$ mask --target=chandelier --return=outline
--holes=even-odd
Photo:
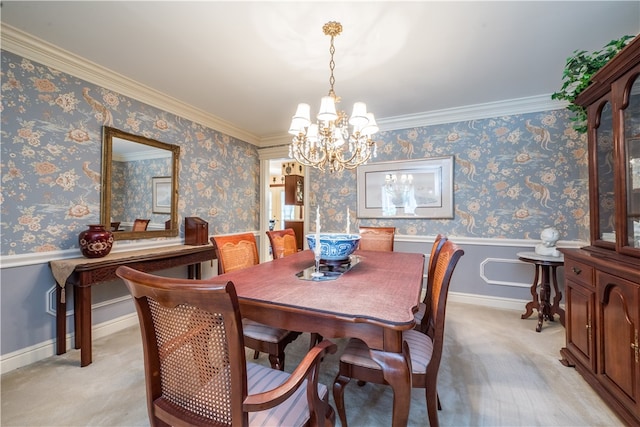
[[[316,124],[310,121],[310,105],[303,103],[299,104],[290,126],[289,133],[293,135],[293,139],[289,149],[289,157],[294,158],[303,165],[317,168],[324,171],[327,166],[331,172],[352,169],[367,162],[372,156],[376,156],[376,144],[371,138],[378,130],[374,115],[366,111],[366,104],[358,101],[354,105],[352,115],[348,119],[345,111],[336,111],[336,104],[340,102],[340,98],[335,94],[334,87],[335,80],[334,75],[334,38],[342,32],[342,25],[334,20],[323,25],[323,33],[331,37],[330,51],[330,88],[327,96],[322,97]]]

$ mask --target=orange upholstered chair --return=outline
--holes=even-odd
[[[358,228],[361,238],[359,244],[359,250],[384,251],[393,251],[395,231],[395,227],[376,227],[362,226]]]
[[[146,231],[149,223],[151,219],[142,219],[139,218],[135,219],[132,227],[132,231]]]
[[[429,258],[427,283],[425,296],[423,300],[419,305],[419,310],[414,315],[416,323],[415,329],[421,330],[422,326],[422,320],[428,308],[428,302],[430,298],[429,292],[431,291],[433,279],[435,272],[435,268],[438,256],[442,247],[447,240],[447,237],[442,234],[438,234],[435,239],[431,249],[430,257]]]
[[[318,383],[319,365],[324,355],[336,352],[336,346],[327,340],[313,348],[291,374],[260,365],[246,362],[243,337],[243,329],[237,296],[232,282],[215,283],[216,277],[205,281],[160,277],[122,266],[115,272],[124,282],[134,298],[142,335],[148,416],[152,426],[195,426],[304,425],[325,426],[334,424],[335,414],[328,402],[328,387]]]
[[[464,252],[448,239],[443,245],[435,264],[432,286],[427,303],[429,307],[422,321],[423,326],[422,330],[411,329],[403,332],[403,339],[408,347],[411,360],[410,364],[412,371],[412,387],[425,389],[427,409],[430,427],[439,427],[437,410],[441,407],[437,391],[437,377],[443,346],[446,305],[450,280],[458,261]],[[334,381],[333,388],[334,400],[343,427],[347,427],[346,413],[344,403],[344,390],[351,378],[366,382],[381,384],[386,384],[381,368],[370,356],[369,347],[361,340],[352,338],[348,342],[340,358],[339,367],[339,372]]]
[[[254,350],[256,358],[260,352],[269,354],[269,358],[272,368],[284,370],[285,355],[284,350],[287,345],[298,337],[301,333],[273,327],[247,319],[243,319],[244,341],[246,346]],[[259,264],[259,258],[255,237],[251,232],[232,235],[222,236],[214,236],[210,238],[216,252],[220,274],[245,268]]]
[[[266,233],[269,239],[272,251],[272,255],[274,259],[281,258],[296,253],[298,250],[296,240],[296,235],[294,230],[290,228],[273,231],[267,231]]]

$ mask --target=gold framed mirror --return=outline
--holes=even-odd
[[[178,201],[178,166],[180,147],[176,145],[165,143],[110,127],[104,125],[103,130],[102,176],[101,223],[108,229],[112,229],[115,240],[129,240],[162,237],[174,237],[178,235],[177,207]]]

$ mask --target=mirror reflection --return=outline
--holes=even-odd
[[[101,222],[113,231],[115,240],[150,238],[178,235],[177,212],[179,146],[164,143],[138,135],[130,134],[114,128],[104,127]]]

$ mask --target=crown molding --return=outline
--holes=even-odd
[[[422,127],[473,120],[485,119],[504,116],[562,109],[569,104],[565,101],[551,100],[551,94],[536,96],[500,101],[439,110],[377,119],[378,126],[381,131],[388,131]],[[267,147],[291,143],[291,136],[287,134],[269,136],[261,139],[261,147]]]
[[[0,28],[2,37],[2,49],[43,64],[108,89],[205,126],[254,145],[260,145],[260,138],[235,126],[228,122],[167,95],[81,57],[6,24],[2,23]]]
[[[551,99],[551,94],[546,94],[535,96],[466,106],[400,116],[383,118],[377,121],[381,131],[395,130],[449,123],[498,117],[561,109],[565,108],[569,104],[565,101],[556,101]]]

